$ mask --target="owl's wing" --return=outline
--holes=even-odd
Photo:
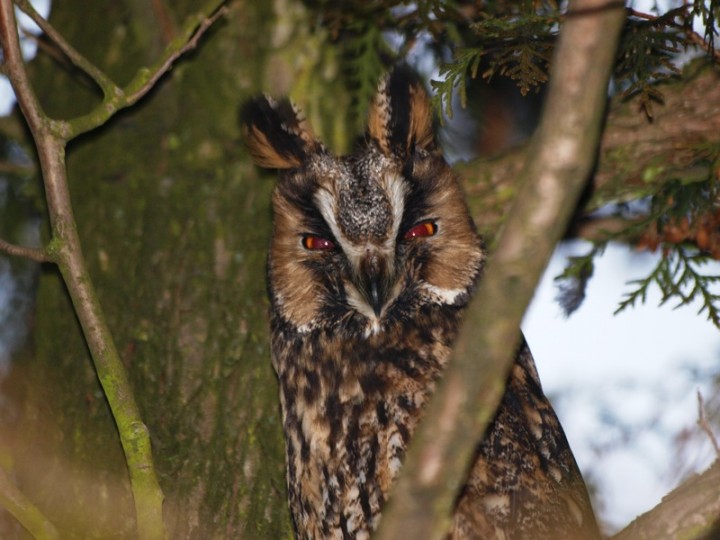
[[[459,499],[452,536],[453,540],[477,538],[544,540],[599,540],[600,536],[586,487],[563,430],[551,405],[543,393],[531,353],[523,340],[514,364],[503,399],[485,438],[478,448],[476,459],[467,483]]]

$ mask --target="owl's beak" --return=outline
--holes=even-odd
[[[372,308],[375,314],[379,316],[387,300],[391,286],[390,266],[385,258],[381,255],[377,253],[371,253],[361,260],[357,284],[360,291],[366,299]]]

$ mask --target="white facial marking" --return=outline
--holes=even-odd
[[[381,328],[379,318],[365,299],[353,285],[348,285],[346,289],[348,304],[367,319],[367,325],[365,329],[365,336],[366,338],[379,332]]]
[[[438,287],[430,284],[425,283],[421,287],[432,296],[438,303],[447,304],[454,304],[458,297],[467,291],[464,289],[451,289]]]
[[[335,195],[329,190],[325,188],[320,189],[315,195],[315,201],[320,212],[346,257],[353,268],[359,268],[362,260],[372,252],[376,252],[386,259],[391,267],[395,264],[395,257],[396,241],[404,210],[407,187],[405,180],[398,174],[386,174],[380,176],[379,181],[381,186],[388,197],[392,208],[392,223],[389,235],[381,245],[373,244],[368,242],[359,244],[351,242],[342,234],[336,218],[337,204]],[[380,332],[380,321],[367,301],[353,286],[347,286],[347,296],[349,305],[368,319],[368,325],[366,331],[366,337]],[[390,304],[399,293],[399,289],[396,285],[386,305]]]
[[[324,219],[330,228],[335,238],[339,240],[341,237],[340,230],[336,221],[335,215],[336,213],[336,199],[332,193],[326,189],[322,188],[315,194],[315,201]]]
[[[393,221],[391,233],[386,241],[386,247],[394,252],[395,244],[402,219],[404,213],[405,199],[407,195],[407,188],[405,180],[401,177],[395,174],[387,175],[382,178],[385,189],[389,197],[391,206],[393,210]]]

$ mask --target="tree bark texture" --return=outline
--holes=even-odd
[[[659,505],[637,518],[617,535],[613,536],[611,540],[668,540],[680,538],[688,538],[696,540],[712,540],[720,537],[720,480],[720,461],[716,460],[711,467],[700,475],[693,476],[665,496]]]
[[[609,105],[600,147],[591,186],[584,199],[584,210],[592,211],[607,203],[634,200],[654,194],[666,183],[672,180],[687,182],[705,178],[712,169],[720,147],[720,75],[715,67],[692,62],[683,72],[683,76],[660,86],[665,102],[655,105],[653,118],[648,118],[640,108],[638,98],[622,99],[614,97]],[[491,158],[474,160],[456,167],[463,177],[474,219],[486,237],[491,239],[517,190],[514,180],[519,174],[527,150],[524,146]]]
[[[272,180],[259,178],[242,151],[236,117],[239,103],[268,86],[263,70],[270,57],[275,16],[272,4],[235,2],[225,21],[212,29],[194,55],[180,63],[141,104],[116,116],[107,125],[71,143],[67,157],[71,194],[85,256],[152,440],[154,455],[165,497],[165,516],[170,538],[280,538],[289,536],[282,442],[275,377],[269,364],[264,269],[270,223],[269,202]],[[91,364],[67,294],[56,270],[48,266],[41,275],[34,323],[33,354],[14,364],[5,384],[15,418],[10,430],[13,481],[60,530],[63,538],[133,538],[136,532],[126,470],[115,427]],[[76,0],[53,3],[51,22],[72,45],[122,85],[141,67],[156,61],[179,23],[193,10],[193,2],[101,2]],[[31,69],[38,96],[51,117],[68,118],[86,114],[99,100],[91,85],[65,64],[61,70],[48,56],[40,55]],[[285,17],[285,32],[294,32],[292,19]]]

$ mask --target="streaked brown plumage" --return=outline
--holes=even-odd
[[[288,102],[259,98],[246,106],[242,118],[249,150],[259,165],[282,170],[273,196],[274,226],[268,265],[271,311],[272,359],[279,378],[286,445],[288,491],[292,516],[298,538],[368,538],[380,518],[382,507],[424,406],[445,366],[464,310],[484,264],[485,252],[470,217],[457,180],[435,145],[427,93],[405,67],[397,69],[382,80],[370,110],[366,143],[351,156],[335,157],[314,137],[308,124]],[[477,450],[475,463],[457,503],[450,537],[458,539],[599,539],[587,492],[558,420],[543,393],[530,352],[523,343],[509,378],[507,390],[492,426]]]

